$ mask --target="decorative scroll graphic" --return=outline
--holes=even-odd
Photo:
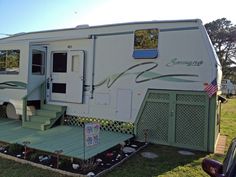
[[[15,81],[6,81],[8,82],[4,82],[0,83],[0,89],[26,89],[27,84],[23,82]]]
[[[159,66],[158,65],[156,62],[144,62],[132,66],[128,68],[122,72],[118,74],[114,74],[95,84],[95,87],[98,87],[104,84],[106,84],[107,88],[109,88],[120,78],[127,75],[136,75],[135,80],[136,83],[140,83],[149,81],[157,79],[167,80],[173,82],[197,82],[195,81],[186,79],[178,78],[174,78],[179,76],[184,77],[198,77],[198,75],[194,74],[187,74],[183,73],[169,74],[162,75],[158,73],[151,71]],[[142,66],[145,65],[150,65],[150,67],[149,68],[144,70],[142,68],[140,72],[131,72],[134,68],[138,69],[137,68]]]
[[[99,144],[100,132],[100,125],[97,123],[89,123],[85,124],[85,130],[84,128],[85,133],[84,131],[85,135],[85,145],[88,146],[93,146]]]

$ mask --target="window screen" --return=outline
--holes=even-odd
[[[32,57],[32,73],[35,74],[43,75],[45,72],[45,56],[44,52],[36,50],[33,50]]]

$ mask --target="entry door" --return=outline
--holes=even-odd
[[[43,83],[46,79],[46,60],[47,52],[46,47],[42,46],[30,46],[30,52],[29,69],[29,73],[30,73],[28,77],[28,90],[32,90],[36,87],[41,83]],[[40,91],[40,89],[38,89],[30,95],[29,100],[35,100],[44,99],[41,94]]]
[[[51,62],[51,95],[51,101],[69,102],[74,103],[82,103],[83,99],[83,88],[84,78],[83,80],[84,74],[83,76],[84,70],[84,51],[70,51],[68,52],[54,52],[52,53]]]

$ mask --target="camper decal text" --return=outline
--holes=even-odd
[[[180,60],[177,58],[172,59],[168,64],[165,65],[169,67],[178,65],[191,66],[199,66],[203,64],[203,60],[198,61],[198,60],[187,61],[185,60]]]

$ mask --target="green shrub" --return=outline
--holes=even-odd
[[[28,157],[30,161],[35,161],[33,162],[38,161],[38,157],[41,155],[37,152],[34,152],[30,153],[30,155]]]
[[[22,153],[24,151],[24,147],[22,145],[15,143],[14,144],[10,144],[9,147],[8,152],[11,154],[15,154]]]
[[[92,158],[87,160],[81,161],[80,165],[83,172],[88,172],[94,170],[98,165],[98,163],[93,159],[95,158]]]

